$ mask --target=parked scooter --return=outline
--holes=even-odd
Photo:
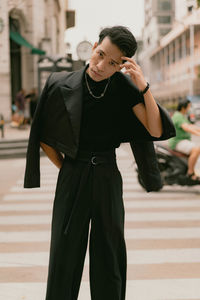
[[[161,175],[162,181],[163,181],[163,185],[172,185],[177,184],[183,186],[189,186],[198,185],[200,181],[196,181],[191,179],[187,176],[188,163],[187,165],[188,156],[182,153],[175,151],[172,150],[160,144],[156,143],[154,144],[157,157],[158,164]],[[138,180],[142,187],[144,187],[141,179],[139,173],[138,175]]]

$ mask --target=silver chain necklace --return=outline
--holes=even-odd
[[[90,88],[88,83],[86,71],[85,74],[85,79],[88,90],[91,96],[96,99],[100,99],[100,98],[104,97],[106,91],[110,81],[110,78],[109,78],[107,83],[105,87],[103,92],[102,92],[100,96],[95,96],[92,92]]]

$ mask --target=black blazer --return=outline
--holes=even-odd
[[[82,105],[82,81],[85,69],[84,67],[82,70],[71,72],[64,72],[52,73],[49,77],[42,92],[34,117],[31,128],[27,152],[24,185],[25,188],[40,187],[40,141],[50,146],[63,153],[74,160],[77,154],[79,142],[79,136],[81,123]],[[156,159],[154,148],[152,141],[167,139],[175,135],[175,130],[172,122],[167,112],[159,105],[163,127],[163,132],[160,138],[152,137],[133,113],[131,109],[125,108],[122,112],[122,118],[120,122],[119,142],[130,142],[131,147],[141,176],[147,191],[157,190],[162,187],[162,184]],[[119,84],[123,84],[123,80],[129,80],[127,76],[120,72],[116,72],[116,81],[113,81],[119,89]]]

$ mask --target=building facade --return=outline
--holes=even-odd
[[[175,106],[178,100],[184,98],[185,96],[196,97],[200,94],[200,10],[198,7],[198,2],[195,0],[176,0],[172,2],[163,0],[150,3],[150,0],[148,0],[149,4],[149,9],[145,8],[145,16],[148,11],[152,11],[147,18],[149,18],[149,23],[145,21],[146,26],[144,27],[143,40],[144,45],[143,49],[139,55],[139,61],[144,71],[146,78],[150,82],[153,93],[156,99],[169,107]],[[171,20],[172,22],[166,31],[159,35],[157,34],[157,38],[152,41],[152,39],[149,40],[149,46],[147,36],[153,35],[153,28],[149,34],[147,34],[150,30],[147,25],[156,21],[154,21],[153,11],[155,15],[155,5],[166,10],[166,16],[167,14],[167,8],[172,8]],[[154,30],[161,33],[164,27],[161,28],[154,26]]]
[[[13,104],[17,92],[22,88],[28,93],[33,87],[37,87],[37,63],[40,56],[44,54],[53,56],[60,54],[62,57],[65,53],[64,34],[67,26],[66,21],[67,0],[8,0],[0,2],[0,23],[3,24],[0,29],[0,80],[1,84],[0,95],[0,111],[6,120],[10,120],[12,109],[12,102]]]
[[[143,32],[144,47],[146,48],[149,47],[153,47],[157,46],[158,41],[159,43],[160,38],[167,34],[171,29],[174,21],[175,11],[175,4],[174,0],[145,0],[144,4],[145,12],[145,26]]]
[[[142,68],[148,80],[150,81],[149,76],[150,78],[151,70],[150,61],[149,57],[151,52],[158,46],[161,37],[162,37],[170,31],[172,27],[174,21],[175,11],[175,0],[144,0],[145,18],[145,22],[142,34],[143,48],[139,55],[139,60]]]
[[[200,9],[198,9],[185,18],[178,24],[164,37],[160,40],[160,46],[155,49],[150,56],[152,72],[150,78],[152,90],[155,96],[159,101],[166,102],[167,105],[171,106],[171,104],[175,103],[180,99],[184,98],[187,96],[193,96],[197,97],[200,93]],[[200,95],[199,100],[200,102]]]

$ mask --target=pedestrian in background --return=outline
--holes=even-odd
[[[14,104],[12,106],[12,119],[11,126],[14,127],[20,127],[24,124],[24,120],[25,104],[26,101],[25,96],[26,93],[24,89],[20,89],[15,98]]]
[[[19,123],[23,123],[24,116],[25,104],[25,93],[26,93],[24,89],[22,88],[17,94],[15,100],[15,105],[17,109],[16,112],[19,116]]]
[[[172,117],[172,120],[174,124],[176,131],[176,136],[170,139],[169,142],[169,147],[173,150],[183,153],[188,156],[188,169],[187,173],[188,179],[192,180],[200,184],[200,178],[199,176],[195,174],[195,166],[198,159],[200,155],[200,142],[199,145],[195,143],[191,140],[192,133],[193,134],[200,137],[200,127],[191,123],[188,118],[188,113],[191,107],[191,103],[187,98],[182,100],[178,103],[177,110]]]
[[[57,184],[53,212],[49,269],[46,300],[76,300],[78,296],[89,234],[90,276],[91,300],[124,300],[126,287],[126,247],[124,237],[124,208],[122,196],[122,179],[116,163],[115,149],[119,147],[121,142],[130,142],[136,161],[147,191],[160,189],[162,185],[152,141],[169,138],[175,134],[174,128],[168,115],[161,107],[156,104],[141,69],[132,57],[137,49],[137,43],[131,32],[122,25],[103,29],[100,33],[98,42],[94,44],[91,58],[89,64],[79,71],[54,73],[50,75],[43,90],[32,124],[28,148],[24,187],[28,188],[40,186],[39,155],[40,145],[54,164],[60,169]],[[126,75],[120,72],[124,67]]]

